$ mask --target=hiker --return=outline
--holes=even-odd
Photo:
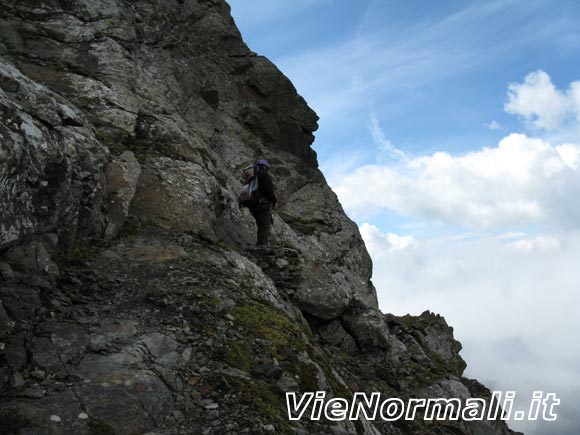
[[[248,207],[252,215],[255,219],[257,227],[257,246],[268,246],[270,229],[273,220],[272,215],[272,208],[275,208],[277,201],[274,190],[272,179],[269,173],[270,164],[267,160],[261,159],[256,162],[252,167],[248,168],[244,171],[246,184],[243,191],[244,198],[240,200],[240,204]]]

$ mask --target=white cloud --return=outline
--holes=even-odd
[[[495,120],[493,120],[488,124],[485,125],[491,130],[503,130],[504,128],[500,123]]]
[[[571,144],[564,144],[557,147],[556,148],[560,156],[567,166],[577,170],[580,164],[580,151],[579,147]]]
[[[542,70],[538,70],[527,75],[522,83],[511,83],[508,88],[508,100],[504,107],[507,112],[521,116],[535,127],[548,130],[558,129],[565,123],[571,121],[580,122],[580,82],[573,82],[567,91],[563,92],[557,89],[552,82],[550,76]]]
[[[369,151],[367,148],[356,148],[352,147],[348,153],[335,153],[320,162],[322,170],[329,185],[336,185],[344,175],[349,173],[362,166],[367,162],[374,159],[374,153]]]
[[[491,388],[517,391],[520,398],[517,409],[526,406],[533,389],[557,393],[562,399],[561,414],[557,425],[545,426],[534,423],[511,423],[515,428],[529,434],[571,434],[578,419],[573,415],[580,390],[580,342],[576,339],[580,326],[578,284],[580,280],[580,269],[577,264],[580,253],[580,231],[532,237],[516,233],[494,236],[472,234],[467,238],[427,239],[413,240],[412,249],[394,249],[390,241],[400,236],[381,233],[374,225],[362,224],[360,230],[374,262],[373,281],[377,289],[380,307],[384,311],[402,315],[407,313],[418,314],[426,309],[443,314],[464,346],[462,354],[468,363],[467,376],[475,377]]]
[[[337,180],[333,187],[346,209],[356,217],[387,209],[403,215],[438,221],[469,228],[504,227],[516,226],[523,223],[539,223],[563,228],[578,227],[580,223],[580,202],[573,199],[580,197],[580,145],[569,144],[555,147],[547,142],[520,134],[511,134],[503,139],[496,148],[486,148],[460,156],[454,156],[444,152],[413,158],[403,165],[392,166],[380,165],[366,165]]]
[[[504,239],[510,239],[521,238],[527,235],[523,232],[507,232],[500,235],[499,238]]]
[[[577,122],[580,123],[580,82],[575,80],[570,86],[568,93],[568,97],[570,98],[572,107],[572,111],[575,113]]]
[[[558,251],[561,247],[561,241],[558,237],[541,236],[536,238],[528,239],[523,239],[515,241],[507,245],[508,248],[523,252],[529,252],[542,251],[546,252],[551,251]]]
[[[365,223],[359,228],[366,244],[368,250],[373,252],[378,256],[385,252],[387,253],[391,252],[400,251],[407,249],[412,249],[416,246],[416,242],[413,236],[400,236],[393,233],[382,234],[376,226]]]

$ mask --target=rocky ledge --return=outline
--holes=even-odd
[[[352,398],[356,392],[379,392],[383,398],[479,397],[489,400],[490,392],[476,381],[464,378],[459,344],[443,317],[427,312],[418,317],[381,314],[371,280],[371,261],[355,224],[347,218],[320,171],[312,147],[318,118],[274,64],[250,51],[244,43],[223,0],[47,0],[40,2],[16,0],[4,3],[0,11],[0,327],[0,425],[3,433],[44,434],[210,434],[214,433],[511,434],[505,422],[427,421],[365,422],[289,421],[284,392],[327,391],[327,397]],[[265,250],[251,248],[256,233],[251,215],[237,206],[240,168],[262,155],[270,159],[281,204],[274,217],[273,247]]]

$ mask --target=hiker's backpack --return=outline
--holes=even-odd
[[[239,197],[239,201],[240,205],[248,207],[252,205],[254,201],[257,194],[258,188],[258,179],[257,175],[258,169],[255,165],[250,165],[243,170],[241,178],[242,184],[244,185],[240,193]]]

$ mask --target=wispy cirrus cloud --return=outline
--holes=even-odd
[[[531,3],[517,0],[476,3],[457,12],[400,27],[385,25],[384,12],[380,10],[384,2],[367,2],[367,12],[356,30],[340,44],[318,46],[314,40],[311,47],[287,56],[281,56],[274,59],[277,64],[292,80],[299,91],[321,116],[323,121],[329,123],[342,119],[367,107],[370,102],[396,95],[413,99],[412,94],[428,84],[441,80],[447,80],[478,68],[484,68],[494,59],[509,55],[535,43],[546,31],[554,34],[569,35],[578,22],[574,20],[567,22],[547,23],[534,16],[534,9],[541,6],[544,2]],[[506,20],[508,16],[521,22],[506,26]],[[522,32],[511,31],[518,26],[526,30]],[[404,98],[397,98],[397,105],[404,104]]]
[[[369,130],[375,144],[378,149],[378,159],[382,161],[383,163],[391,160],[398,161],[407,157],[404,152],[393,145],[390,140],[387,139],[385,134],[378,121],[376,114],[372,113],[369,116]]]
[[[294,0],[290,2],[286,0],[270,0],[266,1],[258,0],[227,0],[232,9],[233,14],[237,21],[243,22],[244,26],[253,29],[259,29],[279,24],[282,21],[286,23],[314,9],[322,7],[327,7],[333,4],[333,0]]]

